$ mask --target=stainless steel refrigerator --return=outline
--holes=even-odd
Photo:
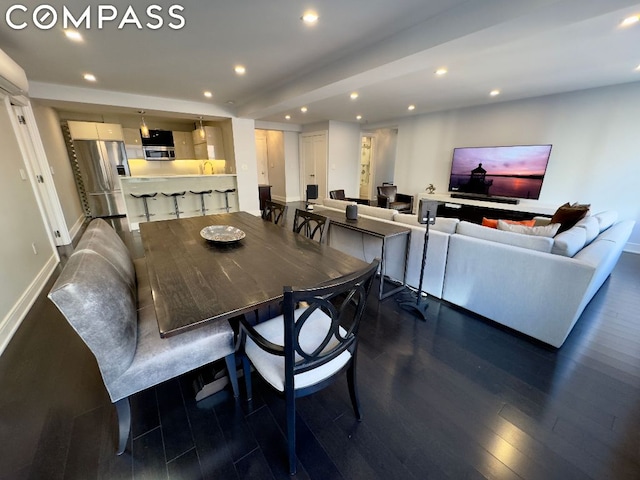
[[[109,217],[125,215],[125,208],[119,180],[119,176],[130,176],[130,172],[123,141],[73,140],[68,143],[70,156],[78,189],[85,213],[89,217]]]

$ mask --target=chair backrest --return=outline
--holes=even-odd
[[[266,200],[264,209],[262,212],[262,219],[272,222],[277,225],[284,225],[286,218],[286,213],[288,208],[286,205],[271,201]]]
[[[324,242],[325,233],[329,227],[330,221],[327,217],[300,209],[296,209],[294,220],[293,231],[296,233],[301,233],[311,239],[316,240],[320,243]]]
[[[283,315],[284,321],[285,385],[293,385],[294,375],[311,370],[329,362],[348,350],[354,356],[357,346],[357,334],[373,279],[380,263],[377,258],[367,267],[357,272],[335,279],[312,288],[284,287]],[[302,309],[296,308],[301,304],[307,305]],[[306,332],[306,327],[312,331]]]
[[[330,198],[333,199],[340,200],[344,200],[346,199],[345,192],[342,188],[338,190],[334,190],[329,192]]]
[[[397,186],[395,185],[382,185],[384,186],[379,186],[377,187],[379,195],[384,196],[388,198],[389,202],[394,202],[396,197],[397,190]]]

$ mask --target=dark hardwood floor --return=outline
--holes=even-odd
[[[345,380],[298,402],[298,478],[329,479],[640,479],[640,261],[640,255],[624,254],[610,278],[591,302],[561,350],[551,349],[448,305],[431,300],[426,323],[399,309],[392,297],[380,303],[372,294],[362,327],[358,364],[358,380],[364,417],[361,423],[354,421]],[[242,399],[235,401],[227,390],[195,403],[192,374],[160,385],[132,397],[132,439],[124,456],[115,456],[116,418],[91,354],[50,302],[41,295],[0,359],[0,479],[288,479],[284,435],[284,403],[254,375],[254,399],[251,405]],[[138,235],[122,234],[136,256],[142,255]]]

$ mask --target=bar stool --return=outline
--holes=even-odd
[[[228,198],[228,194],[231,193],[236,192],[236,188],[229,188],[231,189],[221,190],[214,190],[218,193],[224,194],[225,196],[225,207],[221,208],[225,208],[227,213],[229,212],[230,208]]]
[[[179,210],[179,208],[177,198],[179,196],[183,198],[186,192],[182,191],[183,192],[175,192],[167,194],[167,193],[162,192],[162,196],[163,195],[167,197],[173,197],[174,208],[175,210],[175,214],[177,218],[180,218],[180,213],[185,213]]]
[[[205,207],[204,194],[209,195],[213,194],[211,189],[203,191],[190,191],[192,194],[200,196],[202,217],[206,215],[206,211],[210,210],[209,209]]]
[[[145,216],[147,221],[150,221],[150,216],[154,216],[156,214],[152,213],[149,213],[148,205],[147,201],[149,198],[153,198],[157,195],[157,191],[153,193],[145,194],[136,194],[130,193],[131,196],[138,199],[142,199],[144,207],[144,214],[139,216]]]

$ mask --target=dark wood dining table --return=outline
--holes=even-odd
[[[167,337],[212,321],[226,319],[255,310],[283,298],[283,286],[313,286],[358,270],[367,266],[363,261],[245,212],[230,213],[142,223],[140,230],[161,337]],[[229,225],[245,231],[245,238],[235,243],[219,244],[205,240],[200,234],[202,229],[211,225]]]

